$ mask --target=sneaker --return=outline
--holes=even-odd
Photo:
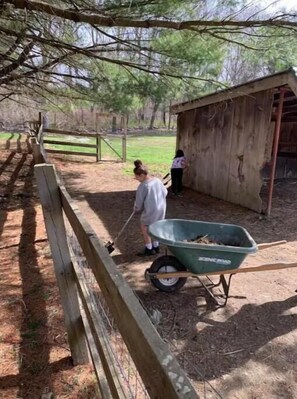
[[[143,251],[137,253],[137,256],[143,257],[148,256],[154,255],[156,254],[155,249],[148,249],[146,246]]]
[[[156,247],[153,247],[153,249],[157,255],[160,251],[160,246]]]

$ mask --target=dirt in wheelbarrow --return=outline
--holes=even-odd
[[[117,243],[112,257],[148,313],[161,315],[156,327],[190,378],[201,398],[260,399],[297,398],[297,269],[287,269],[258,273],[250,273],[233,276],[229,300],[226,307],[214,310],[196,279],[189,279],[180,291],[169,294],[157,290],[144,279],[144,272],[157,257],[140,258],[135,255],[143,246],[138,219],[135,215]],[[27,176],[32,164],[21,154],[17,154],[6,165],[1,195],[2,229],[1,243],[2,263],[2,323],[0,327],[1,348],[3,359],[0,366],[1,376],[0,398],[22,398],[38,399],[50,392],[61,398],[94,398],[94,379],[88,366],[72,367],[70,360],[62,313],[50,258],[50,254],[37,195]],[[182,197],[171,196],[169,188],[167,217],[235,224],[245,227],[257,243],[286,240],[286,244],[264,250],[246,258],[242,267],[261,265],[271,263],[296,262],[297,247],[296,222],[297,181],[276,183],[271,219],[249,210],[185,189]],[[126,171],[130,165],[108,162],[96,163],[78,158],[52,158],[53,162],[61,173],[66,187],[85,217],[103,242],[113,241],[132,211],[137,183]],[[161,256],[166,252],[162,246]],[[19,168],[19,177],[14,171]]]
[[[234,240],[228,239],[230,240],[222,240],[215,237],[211,237],[207,235],[202,235],[204,236],[198,236],[194,238],[185,240],[182,241],[185,242],[189,242],[198,244],[213,245],[232,246],[240,246],[240,242],[238,239],[237,241],[233,239]]]

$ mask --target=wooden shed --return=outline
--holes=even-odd
[[[294,69],[290,69],[258,79],[187,102],[171,106],[171,112],[177,115],[177,148],[183,149],[191,165],[184,175],[184,185],[193,189],[227,201],[241,205],[256,211],[270,214],[274,182],[275,178],[297,178],[297,81]],[[264,180],[268,181],[268,195],[264,207],[260,193]]]

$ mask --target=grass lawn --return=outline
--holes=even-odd
[[[21,137],[21,133],[14,133],[0,132],[0,141],[6,141],[8,140],[14,142],[17,140],[19,140]]]
[[[141,159],[148,167],[151,173],[160,174],[166,174],[169,170],[175,150],[176,137],[174,133],[162,133],[158,134],[147,134],[127,135],[127,163],[124,169],[124,171],[130,174],[133,167],[133,161],[136,159]],[[91,138],[87,138],[55,135],[48,135],[47,139],[51,140],[68,141],[74,143],[76,142],[90,144],[95,144],[95,139]],[[46,144],[44,148],[85,152],[95,152],[95,149],[74,146],[52,145]],[[109,136],[105,138],[108,144],[112,146],[120,155],[122,151],[122,141],[120,137]],[[102,141],[101,149],[102,159],[118,159],[118,157],[106,143]]]
[[[175,133],[171,132],[147,132],[144,134],[132,134],[127,136],[127,162],[124,168],[125,173],[131,174],[133,167],[133,161],[140,158],[148,167],[151,173],[160,175],[164,175],[169,171],[175,151],[176,139]],[[48,134],[45,139],[54,140],[76,143],[96,144],[96,140],[92,138],[71,136],[52,135]],[[45,144],[45,149],[52,149],[95,153],[95,148],[86,148],[73,145],[71,146],[67,145]],[[122,153],[122,142],[121,137],[109,136],[104,139],[120,154]],[[102,159],[118,159],[118,157],[106,143],[102,139],[102,148],[101,146]],[[5,141],[9,140],[12,141],[19,139],[19,134],[7,133],[0,132],[0,140]]]

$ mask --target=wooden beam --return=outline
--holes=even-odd
[[[289,79],[289,77],[293,72],[287,71],[281,73],[248,82],[248,83],[223,90],[198,99],[174,105],[170,108],[170,112],[174,114],[180,113],[186,111],[193,109],[198,108],[211,104],[223,101],[228,101],[233,99],[237,97],[251,95],[254,93],[278,87],[287,86]]]
[[[297,95],[297,79],[295,74],[291,73],[290,75],[289,73],[289,82],[288,82],[290,87],[295,95],[296,97]]]
[[[238,274],[256,272],[270,271],[274,270],[278,270],[297,267],[297,263],[295,262],[293,263],[284,263],[266,264],[257,266],[245,267],[238,268],[226,270],[223,269],[204,273],[195,274],[189,271],[179,272],[157,273],[148,273],[148,277],[159,278],[157,279],[176,278],[184,278],[202,276],[207,276],[233,274]]]
[[[34,167],[44,218],[46,230],[49,240],[54,267],[64,313],[64,317],[68,338],[70,348],[74,364],[83,364],[89,362],[88,353],[82,321],[79,308],[78,295],[72,265],[71,259],[66,237],[66,232],[63,217],[61,202],[55,170],[53,165],[43,164],[39,164]]]
[[[284,116],[282,119],[282,123],[286,122],[287,123],[296,123],[297,121],[297,115],[296,117],[288,116]],[[276,118],[275,117],[270,120],[275,121],[276,121]]]
[[[52,144],[70,146],[82,147],[89,148],[96,148],[96,144],[88,144],[84,143],[70,142],[54,140],[43,140],[44,144]]]
[[[91,137],[95,138],[96,137],[96,133],[79,132],[75,131],[64,131],[56,129],[44,129],[44,132],[47,133],[51,133],[56,134],[73,136],[86,137]]]
[[[284,102],[283,109],[283,113],[286,112],[294,112],[296,111],[297,113],[297,98],[296,96],[296,100],[295,104],[290,105],[286,105]]]
[[[277,155],[279,142],[282,112],[283,107],[284,89],[280,88],[280,101],[278,106],[277,115],[277,119],[275,125],[274,137],[273,148],[272,158],[271,171],[268,190],[268,199],[267,203],[266,214],[269,216],[271,212],[273,190],[275,174],[277,157]]]
[[[69,155],[73,155],[88,156],[92,156],[96,157],[96,153],[95,152],[93,153],[82,152],[74,151],[60,150],[50,149],[46,149],[46,152],[49,153],[53,153]]]

